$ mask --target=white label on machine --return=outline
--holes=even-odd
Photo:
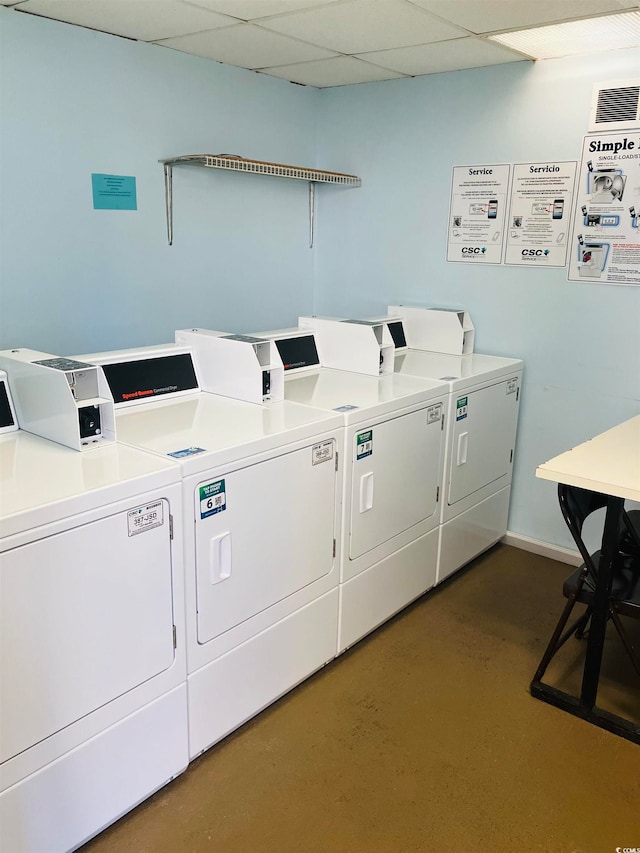
[[[442,402],[434,405],[430,406],[426,409],[427,417],[427,423],[428,425],[436,422],[440,422],[441,418],[442,408]]]
[[[517,376],[508,380],[506,384],[506,395],[511,394],[516,392],[518,387],[518,383]]]
[[[373,454],[372,430],[367,431],[356,435],[357,443],[356,459],[359,460],[367,457]]]
[[[158,501],[151,504],[138,507],[127,512],[128,536],[130,537],[157,527],[162,526],[164,522],[163,505],[163,501]]]
[[[199,487],[200,514],[201,520],[220,512],[226,510],[226,497],[225,480],[221,479]]]
[[[334,453],[334,445],[333,440],[327,440],[327,441],[317,444],[312,447],[312,465],[316,465],[333,459]]]
[[[466,418],[468,415],[468,397],[457,398],[456,407],[456,422]]]

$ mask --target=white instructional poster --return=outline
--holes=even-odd
[[[510,172],[510,165],[495,165],[457,166],[453,170],[447,251],[447,260],[455,262],[497,264],[501,262],[505,227],[507,196]]]
[[[566,266],[571,217],[575,188],[577,161],[514,164],[507,228],[505,264],[530,265],[542,267],[562,267]]]
[[[640,285],[640,132],[628,131],[603,134],[592,134],[585,138],[578,181],[577,200],[570,247],[568,279],[572,281],[626,285]]]

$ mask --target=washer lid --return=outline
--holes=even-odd
[[[293,442],[313,438],[322,433],[342,427],[342,420],[339,415],[283,401],[260,405],[202,392],[188,397],[120,411],[117,416],[118,438],[121,442],[177,460],[181,466],[184,476],[220,465],[225,465],[259,453],[278,449]]]
[[[82,453],[20,430],[0,437],[0,537],[8,536],[112,503],[157,488],[161,488],[180,481],[180,468],[171,460],[164,460],[116,443],[104,444]]]
[[[403,408],[422,404],[447,394],[449,389],[447,384],[436,380],[400,375],[394,373],[378,377],[325,368],[300,376],[290,376],[285,385],[285,397],[289,400],[341,413],[346,424],[358,422],[362,420],[393,413]]]
[[[451,390],[458,390],[474,386],[493,379],[502,378],[523,369],[523,361],[516,359],[474,353],[462,356],[450,355],[410,349],[397,355],[395,359],[395,372],[403,376],[431,377],[447,382]]]

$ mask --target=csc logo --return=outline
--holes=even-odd
[[[461,249],[462,254],[471,254],[475,255],[479,254],[483,254],[487,251],[485,247],[476,247],[478,246],[470,247],[466,247],[466,246]]]
[[[544,250],[540,249],[523,249],[521,253],[522,257],[535,257],[546,256],[550,253],[548,249]]]

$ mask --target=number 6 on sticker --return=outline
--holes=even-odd
[[[225,480],[221,479],[199,487],[199,495],[200,517],[202,520],[212,515],[226,510],[226,495]]]

